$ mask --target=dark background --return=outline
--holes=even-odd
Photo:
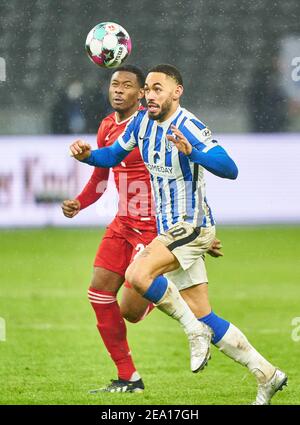
[[[95,111],[104,101],[97,97],[101,87],[105,95],[111,71],[99,68],[91,63],[85,54],[84,43],[89,30],[99,22],[110,21],[119,23],[126,28],[132,38],[133,50],[127,63],[136,64],[145,70],[158,63],[170,63],[178,66],[184,76],[185,94],[181,104],[193,111],[214,130],[226,132],[240,132],[255,131],[250,110],[265,97],[264,89],[272,84],[272,74],[281,39],[287,36],[300,36],[300,0],[273,1],[265,0],[174,0],[107,0],[68,1],[54,0],[14,0],[6,1],[0,0],[0,56],[6,60],[7,80],[0,84],[0,134],[52,134],[51,111],[63,92],[73,80],[78,80],[83,84],[85,105]],[[298,131],[300,127],[298,110],[292,112],[286,99],[280,99],[278,108],[284,121],[279,127],[279,131]],[[92,125],[86,132],[95,132]],[[269,103],[274,104],[273,97]]]

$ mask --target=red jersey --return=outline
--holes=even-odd
[[[121,163],[113,168],[114,178],[119,195],[118,211],[117,215],[122,223],[127,226],[143,230],[156,231],[156,223],[154,215],[152,215],[152,199],[150,177],[142,159],[138,147],[135,147]],[[82,209],[83,209],[95,202],[100,198],[106,189],[109,172],[109,168],[96,168],[95,166],[92,176],[80,194],[75,198],[79,200]],[[99,148],[111,145],[124,131],[131,117],[119,123],[116,121],[116,113],[112,113],[102,120],[98,130],[97,143]]]

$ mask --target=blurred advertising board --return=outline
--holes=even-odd
[[[71,226],[103,226],[110,222],[117,210],[118,198],[111,173],[108,188],[100,200],[86,209],[72,219],[68,219],[63,216],[60,206],[63,199],[71,199],[81,191],[93,171],[92,167],[80,163],[69,156],[68,147],[75,138],[74,136],[1,136],[0,141],[1,152],[0,163],[0,227]],[[300,134],[251,134],[232,135],[226,134],[215,137],[237,163],[239,170],[238,179],[234,181],[222,179],[206,172],[207,198],[218,224],[249,224],[294,223],[300,222]],[[95,147],[95,136],[79,136]]]

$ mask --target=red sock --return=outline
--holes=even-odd
[[[88,297],[95,312],[97,319],[97,326],[103,341],[115,364],[118,370],[118,377],[122,379],[129,380],[136,369],[133,363],[126,337],[126,327],[124,319],[121,315],[115,292],[107,291],[100,291],[90,287],[88,293]]]

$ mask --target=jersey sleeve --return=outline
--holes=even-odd
[[[107,124],[105,120],[103,120],[100,125],[98,129],[97,136],[97,144],[98,148],[101,148],[105,146],[105,138],[108,132],[108,129]]]
[[[89,180],[80,194],[76,198],[80,203],[80,208],[81,210],[96,202],[103,194],[107,187],[108,178],[109,174],[109,168],[95,168]]]
[[[213,139],[211,130],[203,123],[199,120],[195,118],[191,118],[183,122],[179,129],[191,144],[191,145],[199,150],[206,152],[216,146],[218,142]]]
[[[179,129],[190,143],[192,146],[192,152],[187,157],[193,162],[205,168],[205,169],[219,177],[231,179],[236,179],[238,174],[238,169],[235,163],[221,146],[219,146],[217,141],[213,139],[211,131],[199,120],[196,117],[185,120],[179,128]]]
[[[204,148],[202,151],[194,147],[193,146],[192,151],[188,157],[191,161],[203,167],[210,172],[219,177],[235,180],[238,175],[238,169],[235,163],[221,146],[216,145],[212,148],[207,151],[206,152]]]
[[[103,194],[107,188],[107,184],[109,175],[109,168],[95,168],[90,178],[80,194],[76,198],[80,203],[80,208],[81,210],[96,202]],[[97,143],[99,149],[105,146],[105,139],[107,127],[104,120],[102,121],[99,127],[97,134]]]
[[[113,167],[119,164],[137,145],[137,140],[139,128],[139,124],[141,120],[141,115],[143,111],[140,111],[128,124],[125,130],[112,145],[97,150],[93,150],[88,158],[81,161],[81,162],[97,167]]]

